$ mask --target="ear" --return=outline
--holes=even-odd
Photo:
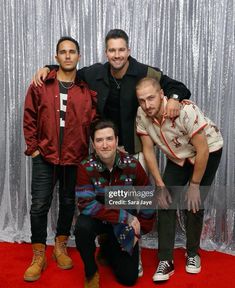
[[[55,59],[58,64],[59,64],[58,56],[56,55],[55,54]]]
[[[162,88],[160,91],[160,96],[162,100],[164,97],[164,92]]]
[[[116,149],[118,147],[118,143],[119,139],[117,135],[116,140]]]

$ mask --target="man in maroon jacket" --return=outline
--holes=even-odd
[[[76,195],[78,199],[78,206],[80,213],[77,220],[75,232],[76,244],[78,250],[84,263],[86,279],[85,284],[86,288],[90,287],[95,288],[99,288],[99,275],[95,259],[95,252],[96,248],[95,241],[96,236],[101,234],[106,233],[106,241],[102,244],[103,255],[110,265],[118,281],[124,285],[133,286],[138,278],[139,250],[138,243],[141,233],[148,233],[152,228],[155,217],[155,209],[139,209],[138,212],[134,209],[123,209],[131,206],[119,207],[122,209],[114,209],[105,205],[105,201],[110,194],[108,190],[112,186],[145,186],[149,185],[149,180],[144,170],[138,160],[128,154],[117,151],[118,142],[117,129],[112,121],[100,120],[93,124],[91,130],[91,136],[95,152],[79,164],[79,171],[77,181]],[[125,197],[121,200],[128,202]]]
[[[41,273],[46,267],[45,249],[47,234],[47,215],[51,205],[53,189],[58,179],[59,182],[59,213],[56,232],[55,245],[53,252],[53,256],[56,261],[58,266],[63,269],[70,269],[73,265],[72,260],[67,253],[66,246],[69,235],[74,212],[75,196],[75,187],[78,163],[88,155],[88,149],[89,127],[96,114],[95,104],[96,100],[96,93],[88,89],[86,83],[79,81],[76,77],[76,67],[80,57],[79,46],[77,41],[70,37],[62,37],[57,44],[55,57],[59,65],[59,70],[50,72],[41,88],[34,85],[30,86],[27,92],[24,111],[24,133],[27,146],[25,154],[32,157],[32,203],[30,212],[31,230],[31,239],[33,251],[33,258],[32,262],[24,274],[24,280],[29,281],[35,281],[40,277]]]

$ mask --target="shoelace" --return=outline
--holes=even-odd
[[[62,253],[66,254],[67,256],[67,243],[65,242],[59,242],[59,247]]]
[[[158,273],[162,273],[165,269],[166,268],[170,266],[168,262],[169,261],[160,261],[159,266],[157,272]]]
[[[188,257],[187,260],[187,265],[197,266],[196,265],[196,257]]]
[[[33,250],[33,254],[34,254],[33,258],[32,263],[37,263],[41,261],[41,257],[43,257],[44,251],[37,250]]]

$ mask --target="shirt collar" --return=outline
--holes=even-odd
[[[130,156],[127,154],[120,152],[117,150],[113,167],[114,170],[116,167],[120,169],[124,169],[126,167],[130,160]],[[102,162],[97,154],[93,154],[90,160],[90,161],[94,160],[96,163],[97,169],[99,172],[103,172],[108,169],[104,163]]]
[[[57,78],[57,71],[55,70],[51,70],[47,76],[45,80],[45,82],[49,81],[54,80]],[[76,75],[75,82],[75,83],[77,86],[84,87],[86,86],[87,88],[87,84],[84,82],[78,79],[78,78]]]

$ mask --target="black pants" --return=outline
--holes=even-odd
[[[97,219],[92,218],[89,216],[83,215],[79,215],[77,221],[75,231],[75,236],[76,244],[78,251],[79,251],[85,267],[85,274],[87,278],[89,278],[94,275],[97,270],[97,265],[95,259],[95,253],[96,249],[95,240],[96,236],[103,233],[107,234],[108,239],[105,241],[105,245],[102,245],[102,253],[106,258],[119,282],[125,285],[131,286],[135,284],[135,283],[138,278],[138,272],[139,252],[138,243],[135,245],[134,250],[132,255],[130,255],[126,252],[121,250],[120,244],[118,242],[113,232],[113,228],[111,224],[107,224]]]
[[[75,194],[76,174],[77,166],[62,166],[58,165],[56,166],[45,161],[41,155],[39,155],[32,159],[33,164],[32,169],[32,201],[30,213],[31,227],[31,243],[46,243],[47,233],[47,217],[53,196],[53,190],[56,182],[59,180],[59,212],[56,235],[70,235],[70,231],[74,213],[75,203]]]
[[[173,260],[173,253],[175,237],[176,219],[176,209],[160,210],[158,212],[158,239],[159,243],[158,250],[158,256],[159,260]],[[177,197],[175,195],[180,187],[185,186],[191,179],[193,172],[193,165],[186,161],[183,167],[181,167],[168,159],[164,173],[163,180],[168,189],[173,196],[174,201]],[[195,256],[198,252],[203,223],[204,210],[202,209],[195,213],[185,210],[186,216],[186,244],[187,254],[190,256]],[[206,169],[200,185],[201,196],[201,200],[204,201],[215,176],[220,160],[222,152],[222,148],[220,150],[209,154],[209,157]]]

